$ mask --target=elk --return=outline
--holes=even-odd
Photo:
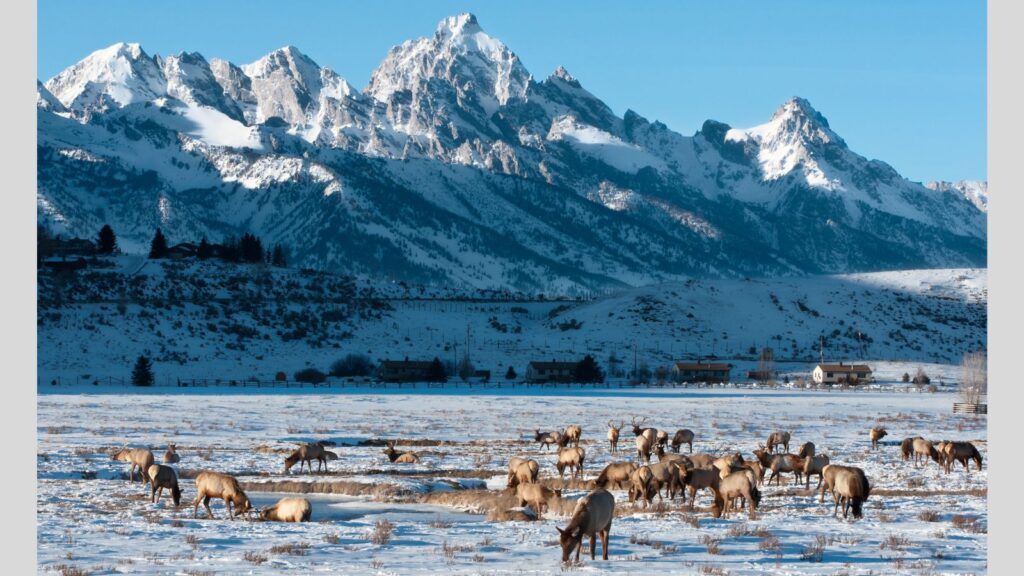
[[[608,548],[609,534],[614,513],[614,497],[607,491],[599,488],[589,493],[578,501],[568,525],[565,529],[556,528],[560,535],[560,542],[562,550],[562,562],[568,562],[571,552],[575,547],[576,553],[575,559],[578,563],[584,535],[590,539],[590,556],[594,561],[596,549],[596,538],[600,536],[602,543],[602,560],[608,560]]]
[[[259,514],[259,519],[267,521],[292,522],[308,522],[311,517],[312,507],[310,501],[304,498],[292,497],[286,497],[281,499],[271,507],[261,510]]]
[[[570,479],[578,476],[581,480],[583,476],[583,469],[585,458],[585,453],[584,449],[577,447],[560,448],[558,452],[558,459],[556,463],[560,478],[564,479],[564,471],[568,466],[570,473]]]
[[[180,462],[180,457],[176,451],[176,444],[172,443],[169,443],[165,452],[163,456],[163,464],[169,464],[176,463]]]
[[[901,454],[904,461],[910,460],[913,454],[913,441],[922,437],[909,437],[903,439],[901,443]]]
[[[385,444],[387,446],[383,452],[388,458],[391,463],[402,464],[416,464],[420,463],[420,457],[414,452],[399,452],[395,450],[395,441],[389,441]]]
[[[824,467],[822,475],[823,481],[820,490],[820,502],[824,502],[824,494],[826,490],[831,490],[835,503],[833,515],[837,514],[841,502],[843,506],[843,517],[847,518],[848,511],[852,507],[854,518],[862,518],[862,503],[867,500],[870,493],[870,485],[863,470],[859,468],[835,465],[830,464]]]
[[[607,438],[610,446],[610,450],[613,454],[617,454],[618,450],[617,446],[620,432],[624,425],[622,421],[617,427],[613,425],[612,421],[608,420],[608,427]]]
[[[789,444],[791,436],[790,432],[778,431],[774,431],[769,436],[767,442],[767,449],[769,453],[775,453],[776,446],[780,445],[784,446],[785,452],[789,453]]]
[[[661,501],[664,499],[661,495],[661,488],[665,488],[665,495],[674,500],[677,490],[682,491],[682,477],[680,471],[679,465],[674,462],[659,462],[648,466],[652,474],[652,479],[651,486]]]
[[[813,442],[805,442],[801,447],[797,454],[798,457],[803,458],[813,457],[816,452],[816,448]]]
[[[129,482],[134,482],[134,471],[138,466],[140,474],[140,482],[149,483],[150,481],[146,474],[150,466],[154,465],[154,457],[152,452],[147,448],[123,448],[112,455],[111,460],[131,463],[129,474]]]
[[[660,462],[675,462],[680,468],[687,469],[693,469],[695,466],[689,457],[684,455],[671,453],[666,453],[662,447],[656,447],[655,452]]]
[[[628,491],[628,496],[631,503],[642,501],[645,503],[645,507],[653,501],[654,493],[654,489],[653,484],[654,480],[653,473],[649,466],[645,465],[637,468],[632,474],[630,479],[631,485]]]
[[[686,458],[690,461],[693,468],[700,469],[713,469],[716,458],[708,454],[700,453],[695,454],[689,454]]]
[[[772,470],[772,474],[769,478],[768,483],[769,487],[772,480],[777,479],[777,485],[781,484],[781,473],[786,472],[794,472],[797,484],[801,479],[801,475],[804,465],[803,459],[793,454],[770,454],[763,444],[759,449],[753,451],[753,453],[763,467],[767,470]]]
[[[739,453],[723,456],[716,459],[712,462],[712,467],[717,469],[720,471],[728,471],[733,467],[741,466],[744,462],[741,454]]]
[[[535,484],[521,483],[516,488],[516,495],[519,501],[519,506],[529,506],[536,514],[537,519],[541,519],[543,511],[548,508],[548,502],[553,498],[561,498],[561,490],[553,490],[541,484]]]
[[[151,490],[151,502],[158,503],[162,497],[162,490],[167,487],[170,490],[173,502],[176,507],[180,504],[181,492],[178,483],[177,475],[172,467],[158,464],[153,464],[147,470],[147,474],[150,480]]]
[[[285,458],[284,465],[284,472],[286,475],[295,463],[300,463],[300,474],[307,464],[312,474],[312,467],[311,463],[315,458],[318,462],[318,474],[322,468],[326,468],[328,458],[325,454],[324,444],[318,443],[303,443],[291,454]],[[335,459],[337,458],[336,454],[332,453]]]
[[[605,466],[595,481],[596,486],[606,488],[621,488],[630,483],[633,472],[637,470],[637,464],[630,462],[614,462]]]
[[[947,442],[943,448],[944,469],[947,474],[951,472],[954,461],[960,462],[969,474],[969,460],[972,459],[976,462],[978,470],[982,469],[982,456],[975,446],[969,442]]]
[[[576,425],[569,425],[561,435],[559,446],[564,447],[571,445],[578,447],[582,431],[580,426]]]
[[[690,501],[690,506],[694,507],[696,492],[701,489],[707,488],[711,491],[713,495],[718,492],[721,479],[719,470],[712,468],[710,469],[695,469],[687,471],[684,482],[689,487]]]
[[[831,462],[828,455],[823,454],[808,457],[804,459],[804,465],[802,469],[805,480],[805,488],[809,489],[810,475],[817,474],[819,478],[816,489],[820,487],[823,480],[823,469]]]
[[[657,444],[657,429],[653,428],[642,428],[642,426],[647,420],[646,416],[638,423],[635,417],[632,417],[631,422],[633,432],[635,436],[643,436],[647,437],[652,447]]]
[[[201,502],[212,520],[214,516],[209,504],[211,498],[220,498],[224,500],[229,516],[233,520],[236,514],[244,513],[252,509],[250,501],[235,478],[229,475],[210,471],[203,471],[196,476],[195,481],[197,489],[197,496],[195,500],[193,518],[197,518],[198,508]]]
[[[663,448],[667,446],[669,438],[668,436],[668,432],[664,430],[657,430],[656,433],[656,443],[658,446]]]
[[[742,498],[745,502],[749,502],[748,515],[752,519],[762,497],[756,486],[756,482],[752,477],[752,471],[750,475],[743,473],[731,473],[720,479],[717,491],[713,491],[715,503],[716,515],[726,514],[735,509],[735,499]]]
[[[932,442],[916,436],[912,441],[914,465],[916,468],[919,461],[929,457],[936,462],[941,463],[938,452],[935,448]],[[925,461],[925,465],[927,465],[926,460]]]
[[[562,436],[560,432],[556,431],[542,433],[539,429],[535,429],[535,441],[539,442],[542,449],[545,449],[552,445],[561,446]]]
[[[679,429],[672,438],[671,444],[673,452],[679,453],[681,445],[684,443],[688,444],[689,452],[692,453],[692,446],[694,438],[694,433],[688,429]]]
[[[870,429],[869,433],[869,437],[872,445],[872,449],[877,449],[879,441],[887,435],[887,432],[884,427],[877,426]]]
[[[539,475],[539,465],[535,460],[516,457],[512,457],[509,463],[508,488],[515,488],[518,484],[536,483]]]
[[[645,463],[649,463],[653,446],[652,440],[647,436],[641,434],[636,436],[635,441],[637,452],[637,456],[638,462],[642,461]]]

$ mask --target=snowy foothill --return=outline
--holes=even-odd
[[[540,395],[523,390],[516,394],[315,394],[276,390],[253,394],[125,394],[53,393],[41,386],[38,401],[38,559],[42,570],[80,569],[92,573],[276,573],[283,572],[357,574],[553,574],[568,570],[615,573],[714,574],[864,574],[983,573],[987,567],[987,434],[985,418],[952,414],[953,394],[709,388],[623,391],[560,390]],[[624,490],[617,490],[608,561],[584,559],[582,566],[562,567],[555,528],[565,526],[574,501],[587,492],[587,483],[566,482],[562,495],[540,521],[514,520],[530,514],[502,492],[509,457],[523,454],[540,462],[540,482],[559,488],[554,451],[539,449],[533,433],[580,424],[586,457],[584,478],[591,481],[606,463],[634,457],[630,417],[647,416],[647,424],[670,432],[687,427],[695,432],[694,452],[721,454],[739,451],[747,460],[774,429],[792,432],[791,453],[808,440],[835,463],[863,467],[873,487],[861,520],[833,518],[831,496],[819,504],[815,477],[807,490],[786,473],[780,486],[761,485],[763,498],[753,519],[745,511],[714,519],[707,491],[698,492],[692,511],[681,499],[657,501],[648,509],[631,505]],[[237,476],[257,508],[298,493],[313,503],[311,523],[289,524],[226,519],[222,501],[211,502],[217,519],[192,518],[195,473],[212,469]],[[159,461],[168,442],[177,444],[183,504],[175,508],[166,494],[160,504],[150,504],[148,488],[127,481],[125,464],[110,460],[110,451],[123,446],[150,447]],[[900,457],[899,441],[917,434],[931,440],[970,440],[984,456],[983,469],[956,467],[947,475],[932,461],[918,467]],[[283,473],[284,457],[301,442],[327,440],[338,457],[325,473]],[[382,452],[387,439],[420,456],[420,464],[392,465]],[[618,455],[611,453],[605,437],[608,421],[625,421]],[[880,424],[889,431],[878,450],[872,449],[867,430]]]

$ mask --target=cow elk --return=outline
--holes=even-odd
[[[163,456],[163,463],[167,464],[180,463],[180,457],[176,450],[176,444],[172,443],[169,443],[165,452]]]
[[[977,465],[977,469],[980,471],[982,467],[982,456],[975,446],[969,442],[946,442],[943,447],[941,456],[943,460],[944,468],[947,474],[951,472],[955,461],[960,462],[969,474],[970,469],[969,460],[973,459]]]
[[[761,498],[760,493],[756,486],[752,471],[750,474],[735,472],[730,473],[719,481],[717,492],[713,491],[715,502],[714,507],[716,516],[727,514],[735,509],[735,500],[741,498],[748,503],[748,514],[750,519],[754,519],[754,515]]]
[[[581,480],[583,476],[583,469],[585,458],[585,453],[584,449],[578,447],[560,448],[558,452],[558,459],[556,463],[556,467],[560,476],[564,481],[564,471],[567,467],[570,472],[570,480],[578,476]]]
[[[621,488],[630,484],[632,475],[637,469],[637,464],[630,462],[614,462],[605,466],[595,481],[596,486],[608,489]]]
[[[520,484],[537,483],[539,475],[539,465],[535,460],[518,457],[514,457],[509,460],[508,488],[513,489]]]
[[[782,445],[787,453],[789,452],[789,444],[791,436],[790,432],[780,431],[774,431],[769,436],[767,442],[767,451],[770,453],[775,453],[777,446]]]
[[[694,434],[690,429],[681,429],[676,432],[671,441],[671,445],[673,452],[678,453],[680,452],[681,445],[685,443],[688,445],[688,452],[692,453]]]
[[[577,503],[566,529],[556,528],[560,535],[560,543],[562,550],[562,562],[568,562],[573,548],[576,552],[575,559],[578,563],[584,535],[590,539],[590,554],[592,561],[595,557],[596,545],[596,538],[600,536],[602,543],[602,560],[608,560],[608,548],[609,534],[614,513],[614,497],[607,491],[599,488],[582,497]]]
[[[538,520],[542,518],[542,514],[548,507],[548,503],[553,499],[561,498],[562,490],[555,490],[538,483],[521,483],[516,488],[516,495],[519,501],[519,506],[529,506],[535,513]]]
[[[578,448],[582,432],[581,427],[577,425],[570,425],[562,432],[560,442],[557,444],[561,447],[574,446]]]
[[[826,465],[823,471],[823,480],[820,490],[820,502],[824,502],[824,494],[826,490],[831,491],[835,502],[833,515],[837,515],[840,503],[843,507],[843,517],[847,518],[848,512],[852,507],[854,518],[862,518],[862,503],[867,500],[870,493],[870,485],[863,470],[859,468],[835,465]]]
[[[797,454],[798,457],[803,458],[813,457],[816,453],[816,448],[813,442],[805,442],[801,447]]]
[[[771,485],[772,480],[776,480],[776,484],[780,486],[781,480],[781,474],[785,472],[790,472],[794,473],[796,482],[799,483],[804,465],[803,459],[793,454],[770,454],[763,444],[759,449],[753,451],[753,453],[765,470],[771,470],[772,472],[767,484]]]
[[[943,465],[938,452],[931,441],[926,440],[920,437],[915,437],[912,441],[913,456],[915,468],[921,460],[927,465],[927,458],[930,458],[941,465]]]
[[[311,517],[312,507],[310,501],[304,498],[294,497],[286,497],[281,499],[271,507],[261,510],[259,514],[259,519],[267,521],[292,522],[308,522]]]
[[[147,472],[150,466],[154,465],[154,454],[147,448],[123,448],[112,455],[111,460],[130,463],[129,476],[129,482],[134,482],[134,472],[137,466],[140,474],[140,482],[147,484],[151,481],[147,476]]]
[[[872,449],[877,449],[879,441],[886,436],[887,436],[887,432],[884,427],[877,426],[870,429],[869,433],[869,437],[872,445]]]
[[[550,446],[558,447],[562,445],[562,435],[559,431],[546,432],[542,433],[539,429],[535,429],[535,441],[540,444],[541,449],[546,449]]]
[[[400,464],[420,464],[420,457],[414,452],[398,452],[395,448],[395,441],[389,441],[385,444],[387,446],[383,452],[388,458],[391,463]]]
[[[147,474],[150,480],[152,494],[151,499],[153,503],[158,503],[162,497],[162,491],[165,487],[170,490],[173,502],[176,507],[180,504],[181,494],[176,473],[172,467],[158,464],[153,464],[147,470]]]
[[[618,443],[620,432],[624,425],[624,422],[620,422],[617,427],[610,421],[608,421],[608,426],[607,439],[609,443],[611,453],[616,454],[618,453]]]
[[[285,458],[284,469],[284,473],[288,473],[295,463],[300,463],[300,474],[305,466],[308,465],[310,474],[312,472],[312,460],[318,460],[318,473],[322,471],[328,471],[326,462],[330,459],[336,459],[337,455],[324,449],[324,444],[319,442],[314,443],[303,443],[291,454]],[[329,453],[333,458],[328,457]]]
[[[236,479],[230,475],[209,471],[205,471],[198,474],[195,479],[197,490],[197,496],[195,500],[193,518],[197,518],[198,508],[201,502],[212,520],[214,516],[209,504],[211,498],[219,498],[224,500],[230,519],[234,519],[235,515],[247,512],[252,509],[251,503]]]
[[[818,475],[818,483],[815,489],[820,488],[823,478],[823,468],[831,463],[828,455],[824,454],[809,457],[804,459],[804,465],[802,470],[805,480],[805,488],[809,489],[810,478],[812,474]]]

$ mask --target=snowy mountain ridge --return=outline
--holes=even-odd
[[[432,35],[392,47],[362,92],[290,45],[242,66],[194,53],[151,57],[137,44],[118,44],[95,52],[36,88],[39,141],[38,221],[60,232],[91,237],[104,222],[114,225],[129,250],[141,250],[157,224],[176,242],[253,231],[268,241],[288,245],[301,266],[425,282],[556,291],[652,283],[673,278],[816,274],[926,267],[983,266],[986,261],[985,203],[956,187],[927,187],[904,179],[886,163],[856,155],[805,98],[790,98],[765,125],[743,130],[710,119],[694,136],[684,136],[629,110],[621,118],[562,67],[538,82],[508,47],[486,33],[471,13],[443,19]]]

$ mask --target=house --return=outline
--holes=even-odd
[[[828,384],[841,383],[855,383],[865,381],[872,378],[872,371],[869,366],[865,365],[851,364],[846,364],[840,362],[837,364],[818,364],[814,369],[812,373],[812,378],[814,382],[820,384],[824,383]]]
[[[48,238],[39,240],[37,246],[38,253],[42,258],[57,257],[65,258],[69,256],[94,256],[97,249],[95,243],[87,239],[76,238],[66,239],[54,238],[52,239]]]
[[[377,375],[378,379],[385,382],[421,382],[429,380],[429,373],[432,361],[411,361],[406,359],[400,361],[382,360],[378,368]]]
[[[577,362],[561,362],[553,360],[549,362],[543,361],[533,361],[528,364],[525,377],[527,382],[534,383],[557,382],[572,382]]]
[[[475,370],[473,375],[471,376],[471,380],[477,382],[485,383],[490,381],[491,376],[491,372],[488,370]]]
[[[676,362],[672,368],[672,379],[676,382],[728,382],[730,378],[731,365],[726,363],[707,363],[706,362]]]
[[[168,257],[172,259],[178,259],[194,257],[198,254],[198,245],[190,242],[183,242],[168,249]]]

